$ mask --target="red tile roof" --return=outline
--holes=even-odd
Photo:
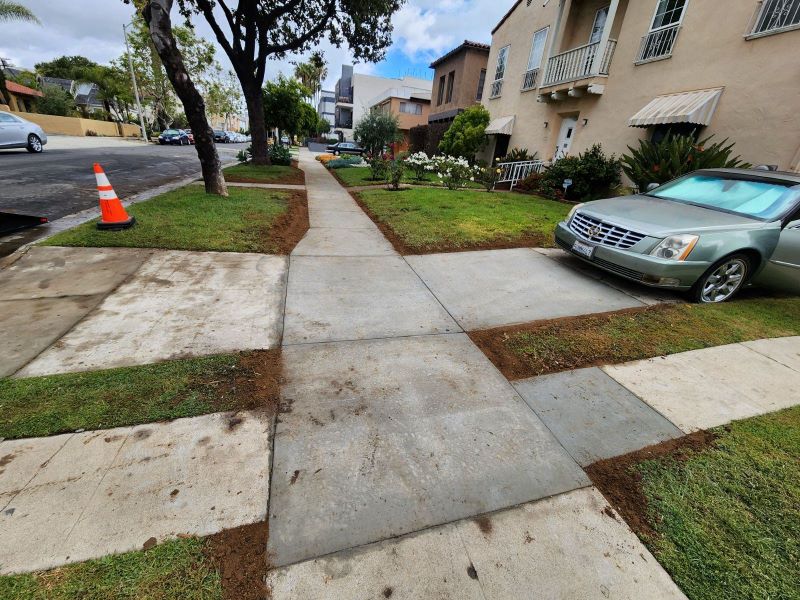
[[[37,97],[44,97],[42,92],[25,86],[12,81],[6,81],[6,88],[9,92],[14,94],[21,95]]]

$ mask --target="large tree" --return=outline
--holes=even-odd
[[[233,0],[178,0],[182,14],[189,20],[193,14],[201,13],[213,30],[218,42],[228,56],[239,79],[248,109],[253,149],[253,163],[268,164],[267,137],[262,92],[267,59],[280,59],[288,54],[307,51],[325,37],[338,48],[346,41],[357,60],[379,61],[391,42],[391,17],[401,6],[402,0],[240,0],[233,6]],[[225,20],[218,20],[220,14]]]
[[[43,76],[66,79],[78,79],[86,70],[98,67],[97,63],[83,56],[77,55],[72,56],[64,56],[48,61],[37,63],[35,66],[36,71]]]
[[[268,128],[276,127],[282,133],[286,132],[293,135],[299,132],[302,121],[302,107],[307,105],[304,101],[309,92],[302,84],[295,79],[287,78],[281,75],[276,81],[267,82],[263,91],[263,98],[264,114],[262,120]],[[251,136],[252,134],[252,121],[251,123]]]
[[[179,49],[173,32],[170,14],[174,0],[149,0],[143,11],[143,15],[149,27],[151,38],[175,91],[182,103],[195,139],[195,146],[201,165],[206,192],[227,197],[227,187],[222,173],[221,164],[213,138],[213,132],[208,122],[204,100],[191,78]]]

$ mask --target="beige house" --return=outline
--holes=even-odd
[[[462,44],[431,63],[430,68],[434,69],[434,95],[428,122],[450,122],[462,111],[472,105],[481,102],[487,70],[487,61],[490,49],[488,45],[465,40]]]
[[[369,103],[371,111],[377,111],[397,117],[399,131],[403,137],[395,147],[396,151],[407,150],[409,143],[409,132],[412,127],[427,124],[431,100],[431,94],[430,90],[408,87],[390,88],[374,98]]]
[[[578,154],[599,141],[607,152],[620,154],[640,139],[659,139],[669,130],[736,141],[735,151],[750,163],[775,165],[782,170],[800,171],[800,0],[533,0],[518,0],[494,29],[483,101],[493,118],[487,130],[491,140],[483,158],[503,156],[508,148],[523,147],[547,160],[568,154]]]

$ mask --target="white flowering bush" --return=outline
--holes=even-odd
[[[412,154],[405,159],[406,164],[414,173],[414,178],[418,181],[422,181],[426,179],[425,174],[429,169],[431,160],[423,150]]]
[[[465,158],[446,155],[438,155],[431,158],[429,169],[434,171],[447,189],[454,190],[465,186],[468,181],[474,181],[476,172],[475,168],[469,164]]]

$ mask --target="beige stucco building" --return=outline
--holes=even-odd
[[[525,147],[546,161],[565,154],[577,154],[599,141],[607,152],[621,154],[640,139],[657,139],[669,130],[736,141],[735,152],[751,163],[777,165],[779,169],[800,171],[800,0],[540,0],[518,0],[494,30],[483,100],[492,117],[490,141],[484,159],[505,154],[506,148]]]
[[[398,151],[405,150],[409,147],[409,132],[412,127],[427,124],[431,100],[431,94],[430,90],[408,87],[390,88],[369,101],[370,110],[377,111],[397,117],[399,133],[403,136],[394,149]]]
[[[487,62],[490,46],[466,40],[462,44],[448,52],[431,63],[430,68],[434,69],[432,105],[428,122],[451,122],[461,112],[473,104],[481,102],[487,70]]]

